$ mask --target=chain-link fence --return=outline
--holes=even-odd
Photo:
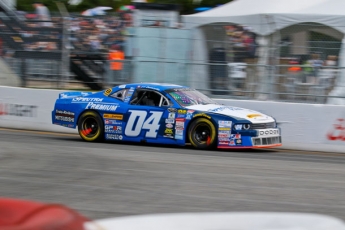
[[[261,37],[254,33],[251,28],[243,25],[234,25],[214,24],[203,26],[202,31],[206,45],[206,51],[209,55],[208,60],[211,64],[209,68],[209,74],[212,82],[210,90],[220,89],[212,94],[225,94],[233,97],[253,99],[258,98],[298,102],[319,103],[325,103],[335,87],[344,87],[338,79],[342,68],[339,63],[343,34],[326,26],[313,23],[305,23],[302,30],[295,31],[293,27],[288,27],[272,35],[264,42],[260,41]],[[216,76],[218,76],[218,87]]]
[[[288,27],[266,43],[260,43],[260,37],[244,25],[218,24],[203,26],[199,32],[199,36],[195,36],[195,31],[184,29],[181,24],[173,28],[168,28],[161,24],[153,24],[146,27],[132,27],[132,15],[128,13],[98,17],[83,17],[71,14],[68,18],[53,17],[54,28],[63,28],[63,24],[67,30],[50,34],[39,31],[34,33],[19,30],[15,41],[23,47],[22,51],[29,51],[24,60],[13,55],[19,51],[9,46],[3,38],[1,55],[15,73],[25,79],[27,86],[32,87],[61,88],[90,88],[91,84],[98,84],[100,88],[131,82],[145,82],[149,81],[187,85],[196,88],[213,97],[248,99],[264,99],[284,101],[316,103],[325,103],[335,87],[342,87],[337,79],[342,68],[338,63],[343,35],[324,26],[312,24],[313,29],[301,31],[289,31]],[[33,58],[36,52],[51,54],[56,51],[60,56],[56,60]],[[44,40],[31,42],[22,38],[40,35],[59,40],[56,43]],[[24,20],[28,27],[38,28],[34,21]],[[68,56],[62,54],[62,49],[68,49]],[[62,63],[67,60],[69,64],[66,77],[66,65]],[[0,24],[3,34],[9,32]],[[262,62],[264,55],[266,62]],[[88,75],[84,79],[81,75]]]

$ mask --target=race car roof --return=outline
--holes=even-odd
[[[163,91],[168,89],[179,88],[190,88],[186,86],[177,85],[175,84],[163,83],[133,83],[129,84],[121,85],[114,88],[128,88],[132,87],[137,88],[143,88],[152,89],[160,91]]]

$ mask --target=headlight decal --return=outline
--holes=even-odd
[[[242,130],[243,125],[241,124],[235,124],[234,127],[234,129],[238,131],[241,130]]]
[[[251,127],[251,125],[249,124],[244,124],[243,127],[244,130],[249,130]]]
[[[246,130],[250,130],[251,128],[251,124],[247,123],[243,124],[234,124],[233,128],[235,128],[233,129],[237,131]]]

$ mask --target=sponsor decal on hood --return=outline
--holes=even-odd
[[[271,117],[262,113],[248,109],[236,107],[219,105],[217,104],[209,104],[205,105],[194,105],[186,107],[188,109],[197,110],[205,112],[210,112],[218,114],[220,114],[233,117],[239,119],[237,118],[248,120],[253,123],[274,122],[275,120]]]

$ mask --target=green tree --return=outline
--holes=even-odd
[[[80,12],[92,8],[99,6],[109,6],[113,8],[115,12],[120,6],[125,5],[130,5],[132,0],[84,0],[78,5],[69,5],[67,0],[40,0],[47,6],[51,12],[56,12],[58,11],[57,7],[56,2],[57,1],[63,2],[66,6],[69,12]],[[181,9],[180,14],[191,14],[195,13],[194,9],[198,7],[215,7],[221,4],[225,4],[233,0],[148,0],[148,2],[155,3],[176,4],[180,5]],[[34,11],[32,4],[33,0],[17,0],[17,9],[30,12]]]
[[[93,1],[88,0],[84,0],[78,5],[74,6],[70,5],[67,7],[70,12],[78,12],[92,8],[99,6],[108,6],[113,8],[113,12],[114,11],[118,10],[120,6],[126,5],[130,5],[131,4],[131,0],[91,0]]]
[[[49,0],[39,0],[46,5],[51,12],[57,12],[58,10],[56,3],[56,1],[63,2],[66,6],[69,12],[79,12],[92,8],[99,6],[108,6],[113,7],[114,11],[116,11],[120,6],[125,5],[130,5],[132,0],[91,0],[93,1],[87,0],[83,0],[80,4],[76,5],[70,5],[68,4],[68,0],[55,0],[57,1]],[[32,6],[33,0],[17,0],[17,10],[32,12],[36,9]]]
[[[188,14],[193,13],[194,7],[194,1],[192,0],[148,0],[149,3],[153,3],[170,4],[175,4],[180,5],[181,8],[180,13],[183,14]]]
[[[17,10],[27,11],[30,12],[35,11],[35,10],[32,4],[35,1],[31,0],[17,0]],[[57,6],[55,2],[56,1],[48,0],[40,0],[40,2],[44,3],[50,11],[58,11]],[[63,2],[67,5],[68,0],[62,0],[59,2]]]
[[[227,3],[233,1],[231,0],[148,0],[148,2],[157,3],[164,3],[177,4],[181,6],[181,10],[180,12],[182,15],[187,14],[191,14],[195,13],[195,10],[193,9],[200,7],[215,7],[219,5]]]
[[[203,0],[200,2],[200,6],[203,7],[215,7],[219,5],[225,4],[231,2],[231,0]]]

